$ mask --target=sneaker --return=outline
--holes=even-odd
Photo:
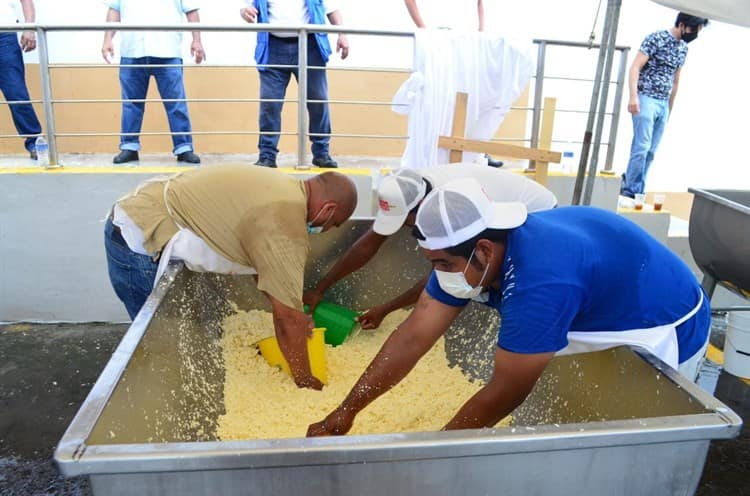
[[[618,198],[618,208],[625,209],[634,209],[635,207],[635,201],[634,199],[627,196],[620,195]]]
[[[485,154],[485,158],[487,159],[487,165],[493,167],[498,168],[503,166],[504,164],[502,161],[498,160],[494,160],[489,154]]]
[[[192,151],[187,151],[177,155],[177,162],[183,162],[191,164],[201,164],[200,157]]]
[[[114,157],[113,162],[115,164],[121,164],[140,160],[139,159],[139,155],[137,151],[129,150],[122,150],[118,155]]]
[[[264,167],[273,168],[277,168],[277,165],[275,159],[270,158],[266,157],[259,157],[257,161],[256,161],[254,165]]]
[[[31,159],[35,161],[38,160],[38,156],[36,150],[34,149],[30,150],[29,151],[30,160]]]
[[[337,162],[329,155],[315,157],[312,162],[314,166],[322,168],[338,168]]]

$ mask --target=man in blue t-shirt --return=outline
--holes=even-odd
[[[633,125],[633,137],[627,170],[622,178],[620,206],[632,208],[634,195],[644,193],[646,175],[654,157],[676,97],[681,69],[685,61],[688,49],[686,45],[695,39],[702,28],[709,20],[680,12],[677,17],[673,28],[649,34],[642,43],[631,66],[628,79],[630,94],[628,110],[632,115]]]
[[[434,271],[412,314],[393,333],[341,405],[322,422],[310,426],[308,436],[347,433],[357,413],[404,378],[473,298],[498,310],[502,315],[492,377],[482,390],[475,394],[446,425],[446,429],[478,428],[494,425],[521,404],[555,354],[581,353],[628,345],[644,348],[694,381],[707,344],[710,321],[709,301],[695,277],[679,258],[636,225],[612,213],[589,207],[566,207],[529,214],[522,203],[492,203],[478,182],[468,178],[453,181],[426,196],[417,214],[415,234]]]

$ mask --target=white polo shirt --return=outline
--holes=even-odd
[[[306,24],[311,23],[311,17],[307,8],[307,4],[306,0],[268,0],[268,8],[269,24],[291,25]],[[327,15],[338,9],[337,0],[324,0],[323,5]],[[297,37],[296,33],[280,32],[271,32],[275,37]]]
[[[120,19],[123,24],[179,24],[184,22],[185,13],[199,9],[199,0],[106,0],[106,5],[120,13]],[[121,37],[120,48],[120,57],[138,58],[143,57],[182,58],[182,32],[132,31],[123,31],[119,33]]]
[[[21,5],[20,4],[19,0],[0,0],[0,24],[8,24],[6,25],[14,24],[22,18],[20,12],[15,8]]]

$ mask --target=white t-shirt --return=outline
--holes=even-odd
[[[268,8],[269,24],[295,25],[311,23],[311,17],[307,8],[307,4],[306,0],[268,0]],[[323,2],[324,12],[328,14],[338,9],[338,7],[335,0],[327,0]],[[272,32],[273,35],[279,37],[297,37],[296,33],[280,32]]]
[[[23,19],[22,13],[17,8],[21,6],[19,0],[0,0],[0,24],[8,24],[6,25],[14,24],[18,21]]]
[[[469,163],[444,165],[415,170],[431,183],[433,189],[459,178],[470,177],[479,181],[492,202],[523,202],[526,206],[529,213],[533,212],[551,209],[557,205],[557,199],[553,193],[538,183],[519,174],[482,165]]]
[[[186,13],[199,9],[199,0],[109,0],[105,2],[110,8],[119,11],[122,24],[182,24]],[[143,57],[182,58],[182,32],[160,31],[123,31],[119,33],[121,37],[120,48],[120,57],[138,58]]]

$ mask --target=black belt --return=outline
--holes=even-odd
[[[283,37],[277,36],[273,34],[270,34],[270,37],[279,42],[286,43],[298,43],[298,36],[288,37]],[[315,34],[308,34],[308,39],[313,38],[314,38]]]

